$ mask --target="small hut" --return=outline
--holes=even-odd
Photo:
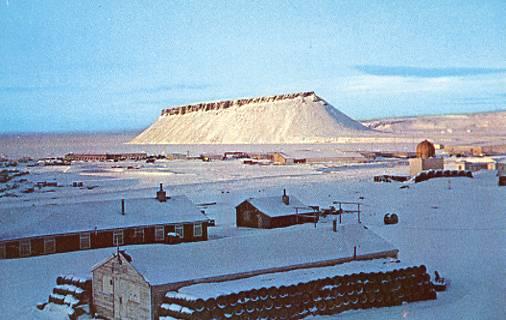
[[[304,204],[294,196],[288,196],[285,189],[282,196],[276,196],[257,198],[250,198],[240,203],[236,208],[236,223],[238,227],[266,228],[267,229],[284,227],[306,222],[314,222],[317,217],[313,208]]]

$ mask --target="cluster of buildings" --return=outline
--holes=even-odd
[[[93,201],[60,205],[48,205],[2,210],[1,214],[4,221],[0,227],[0,258],[17,258],[99,248],[116,247],[116,253],[92,267],[91,311],[106,319],[159,319],[161,306],[166,292],[201,283],[216,283],[302,269],[325,267],[360,260],[396,258],[399,250],[360,224],[334,225],[332,229],[325,226],[300,230],[285,227],[318,220],[320,209],[316,206],[308,206],[294,196],[289,196],[285,190],[278,196],[245,199],[236,208],[237,226],[269,229],[280,228],[266,233],[208,241],[209,218],[184,195],[169,195],[161,183],[155,197],[145,198]],[[150,246],[132,247],[126,252],[118,250],[122,245],[154,244]],[[166,245],[194,241],[203,242],[191,247]],[[314,250],[314,244],[318,244],[318,250]],[[199,266],[188,268],[197,262]]]
[[[461,145],[445,146],[444,151],[448,154],[454,156],[470,156],[474,157],[493,156],[506,154],[506,144],[495,144],[493,145]]]
[[[174,244],[184,242],[204,241],[208,239],[208,230],[210,220],[193,202],[183,195],[169,196],[160,183],[160,188],[156,193],[156,197],[114,200],[92,201],[60,205],[47,205],[26,207],[21,210],[17,208],[2,209],[1,213],[5,222],[0,227],[0,259],[25,257],[83,250],[139,244]],[[294,196],[289,196],[284,189],[283,195],[246,199],[236,207],[236,227],[244,227],[268,229],[279,228],[305,223],[314,223],[318,221],[320,210],[319,206],[307,206]]]
[[[398,257],[398,249],[371,231],[360,223],[360,206],[358,212],[359,224],[351,224],[316,227],[322,212],[343,214],[342,208],[329,210],[306,204],[284,190],[280,195],[245,199],[235,207],[237,227],[277,229],[252,235],[207,241],[210,219],[185,195],[169,195],[161,183],[155,197],[82,202],[56,206],[50,205],[3,209],[1,213],[3,221],[0,227],[0,259],[25,257],[99,248],[116,247],[116,252],[92,267],[91,312],[106,319],[160,319],[162,305],[167,292],[173,292],[185,287],[202,284],[218,284],[230,281],[302,269],[326,267],[358,260],[373,260]],[[506,162],[497,162],[491,158],[451,158],[436,157],[435,145],[426,140],[417,145],[416,157],[410,159],[410,174],[414,176],[426,170],[498,170],[500,184],[506,185]],[[344,154],[321,154],[319,158],[310,153],[286,154],[278,151],[272,155],[274,162],[282,164],[343,161]],[[141,160],[146,154],[98,155],[70,155],[64,157],[70,161]],[[241,152],[225,153],[225,158],[246,158],[247,154]],[[315,228],[294,229],[285,227],[314,222]],[[151,246],[131,247],[127,252],[119,250],[122,245],[152,244]],[[201,241],[194,246],[173,246],[168,244]],[[361,161],[361,155],[348,155],[351,162]],[[370,277],[378,276],[373,272]]]
[[[415,176],[421,172],[428,170],[447,170],[468,171],[491,170],[497,170],[501,171],[499,168],[504,166],[497,159],[487,156],[476,156],[476,152],[474,156],[463,156],[463,154],[458,156],[453,155],[448,157],[436,156],[436,150],[434,144],[426,140],[425,140],[416,146],[416,157],[409,159],[410,171],[410,176]],[[447,147],[445,147],[445,151],[447,151]]]

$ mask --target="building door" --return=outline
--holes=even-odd
[[[124,319],[131,319],[128,311],[128,291],[129,287],[128,282],[121,278],[121,274],[116,274],[113,282],[114,290],[114,318],[119,320]],[[127,268],[122,266],[119,268]]]

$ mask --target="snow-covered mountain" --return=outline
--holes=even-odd
[[[134,144],[233,144],[322,143],[331,142],[341,137],[355,136],[367,133],[369,129],[336,109],[313,92],[298,93],[254,98],[201,103],[164,109],[159,118],[149,127],[130,142]]]

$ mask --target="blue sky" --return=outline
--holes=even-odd
[[[0,0],[0,132],[44,132],[142,129],[151,123],[165,106],[201,101],[313,90],[340,110],[357,119],[407,115],[482,111],[506,109],[506,1],[163,1],[34,1]]]

